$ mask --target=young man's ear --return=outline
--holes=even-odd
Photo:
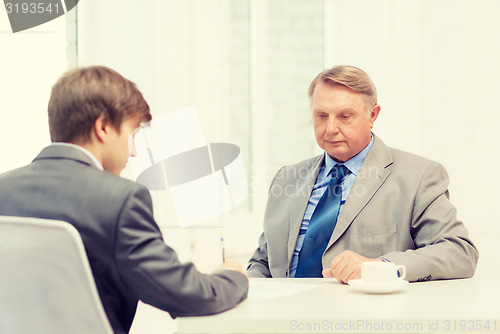
[[[93,129],[93,133],[97,139],[101,142],[105,142],[111,126],[109,122],[105,117],[105,116],[102,115],[98,117],[94,123]]]

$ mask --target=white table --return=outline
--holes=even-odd
[[[217,315],[200,317],[178,318],[178,333],[374,333],[500,333],[500,280],[492,278],[473,278],[468,279],[412,283],[397,293],[375,295],[358,292],[349,286],[340,284],[334,279],[251,279],[249,298],[233,309]],[[266,291],[271,291],[274,297],[265,297]]]

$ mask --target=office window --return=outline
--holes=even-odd
[[[252,171],[258,171],[264,166],[266,175],[272,173],[284,164],[314,154],[316,147],[311,132],[312,124],[309,112],[307,93],[308,85],[316,73],[323,69],[324,31],[324,1],[282,0],[263,2],[233,0],[231,4],[231,19],[230,23],[231,37],[229,72],[230,89],[229,93],[230,107],[230,137],[241,143],[248,169],[250,181],[259,175],[252,175]],[[267,191],[255,183],[250,190],[249,208],[253,207],[252,197],[258,196],[258,192]]]
[[[228,93],[229,103],[229,138],[237,143],[241,148],[245,159],[249,184],[249,199],[235,211],[223,217],[231,249],[237,255],[251,252],[256,245],[256,241],[261,229],[262,220],[269,184],[277,170],[284,165],[296,162],[319,153],[312,132],[312,120],[310,116],[307,94],[309,83],[316,74],[324,68],[325,40],[325,1],[294,0],[252,1],[232,0],[230,4],[230,15],[228,27],[230,31],[229,64],[229,89]]]

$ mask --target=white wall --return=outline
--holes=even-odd
[[[44,146],[50,144],[50,138],[48,130],[47,105],[50,94],[50,89],[61,73],[67,69],[66,19],[64,16],[32,29],[14,34],[12,32],[6,11],[0,9],[0,109],[2,120],[2,128],[0,132],[0,141],[2,156],[0,160],[0,173],[28,164]]]

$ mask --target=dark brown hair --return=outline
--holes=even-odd
[[[70,70],[63,75],[52,88],[51,95],[48,106],[49,129],[52,142],[70,142],[76,140],[87,141],[90,137],[91,130],[96,120],[101,116],[111,123],[118,132],[123,121],[132,117],[137,117],[138,121],[148,122],[151,118],[150,109],[142,94],[137,88],[135,84],[112,69],[102,66],[93,66]]]

